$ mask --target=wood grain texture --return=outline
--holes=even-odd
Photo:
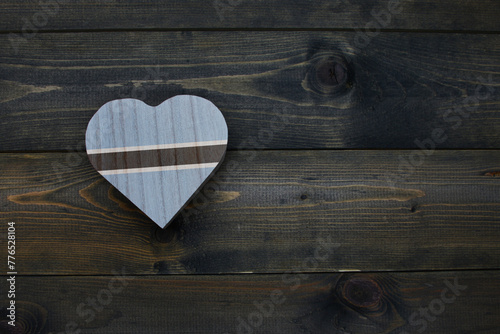
[[[123,99],[110,101],[100,108],[89,122],[86,132],[86,150],[90,161],[98,172],[157,224],[163,228],[180,212],[213,174],[220,165],[226,151],[228,135],[227,125],[219,109],[211,102],[200,97],[189,95],[181,95],[170,98],[155,108],[135,99]]]
[[[459,30],[488,31],[500,31],[498,19],[500,15],[500,7],[495,0],[458,1],[444,0],[438,2],[429,0],[401,0],[389,17],[379,14],[383,11],[389,12],[393,8],[390,0],[335,0],[307,1],[285,0],[252,1],[246,0],[231,1],[227,0],[203,1],[194,0],[178,1],[170,1],[164,0],[152,2],[141,0],[91,2],[82,0],[70,1],[58,0],[59,6],[50,5],[56,1],[45,1],[38,5],[27,0],[18,1],[8,0],[0,3],[0,11],[3,15],[0,21],[0,31],[20,31],[31,28],[45,30],[149,29],[249,28],[253,29],[272,28],[316,29],[345,29],[364,28],[367,23],[376,19],[371,12],[381,15],[379,19],[385,29]],[[48,13],[44,19],[43,12]]]
[[[83,333],[295,333],[350,333],[363,334],[382,333],[405,334],[420,332],[442,334],[497,333],[500,329],[500,284],[498,271],[472,272],[389,273],[367,274],[355,273],[333,274],[260,275],[133,277],[124,269],[113,275],[101,277],[19,277],[18,313],[24,333]]]
[[[411,171],[403,161],[415,160],[420,151],[319,151],[230,151],[220,169],[186,211],[165,230],[160,229],[93,170],[85,155],[56,153],[4,154],[0,155],[0,208],[0,221],[14,221],[23,245],[18,247],[18,271],[24,274],[106,274],[125,265],[131,274],[142,273],[152,274],[263,273],[282,272],[305,266],[311,272],[332,272],[344,270],[379,271],[393,270],[492,269],[500,267],[500,196],[500,179],[490,174],[500,171],[500,151],[436,151],[422,158],[421,164]],[[333,254],[314,265],[306,262],[325,243]],[[0,270],[6,271],[6,263],[1,263]]]
[[[401,12],[388,14],[391,0],[243,1],[238,0],[180,1],[118,1],[8,0],[0,2],[0,181],[0,222],[17,221],[17,332],[28,333],[250,333],[375,333],[498,334],[500,330],[500,196],[500,150],[460,150],[481,148],[500,149],[500,3],[496,0],[401,0]],[[178,93],[205,97],[220,107],[229,124],[230,152],[225,164],[179,219],[163,231],[93,170],[85,154],[85,129],[95,110],[112,99],[137,98],[153,106]],[[13,333],[5,321],[6,294],[0,293],[0,333]],[[262,308],[280,296],[286,298],[268,313]],[[395,151],[391,148],[411,148],[417,151]],[[7,230],[0,230],[0,239],[5,240]],[[434,148],[461,149],[435,152]],[[330,150],[379,148],[383,150]],[[284,151],[253,151],[260,148]],[[124,280],[113,276],[123,272]]]
[[[374,37],[365,48],[356,48],[355,33],[347,32],[188,32],[92,33],[42,34],[20,50],[18,55],[10,48],[0,48],[0,133],[10,134],[0,137],[0,151],[45,150],[84,150],[84,134],[88,122],[97,109],[110,100],[133,97],[154,106],[177,94],[191,94],[207,98],[220,108],[229,125],[229,149],[268,148],[272,149],[303,148],[415,148],[417,140],[432,138],[434,129],[443,129],[446,139],[438,144],[438,148],[500,148],[500,82],[499,78],[500,40],[498,35],[456,34],[383,33]],[[7,35],[1,35],[0,43],[8,44]]]

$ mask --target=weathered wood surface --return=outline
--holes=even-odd
[[[187,211],[164,230],[160,229],[97,173],[87,160],[85,154],[65,153],[0,154],[0,161],[0,221],[15,221],[19,237],[17,270],[24,275],[41,274],[106,274],[125,265],[131,274],[192,274],[253,272],[260,273],[284,272],[307,265],[307,272],[333,272],[343,270],[377,271],[396,270],[489,269],[500,268],[500,177],[500,151],[436,151],[429,155],[417,151],[244,151],[228,152],[224,163]],[[331,246],[332,255],[312,266],[306,262],[323,243]],[[409,171],[402,161],[417,160],[420,153],[421,165]],[[6,263],[1,262],[0,271],[6,271]]]
[[[195,0],[177,1],[96,1],[92,2],[79,0],[73,1],[57,0],[58,5],[52,5],[56,0],[41,1],[40,4],[26,0],[7,0],[0,3],[0,12],[2,16],[0,23],[0,31],[22,31],[23,27],[29,34],[32,30],[68,30],[125,29],[129,30],[146,29],[244,28],[249,29],[275,28],[316,29],[345,29],[364,28],[368,22],[375,21],[377,15],[384,29],[500,31],[500,7],[497,0],[480,0],[472,1],[443,0],[439,1],[423,0],[403,0],[399,1],[383,0],[334,0],[308,1],[286,0],[221,0],[199,1]],[[385,10],[390,16],[379,14]],[[399,4],[394,7],[393,2]]]
[[[389,273],[364,274],[358,273],[331,274],[275,275],[184,276],[138,277],[128,276],[127,267],[113,275],[100,277],[19,277],[18,312],[20,327],[29,329],[22,333],[79,333],[345,333],[367,334],[378,333],[408,334],[423,332],[441,334],[498,333],[500,329],[500,284],[498,271],[469,272]],[[0,325],[5,328],[3,315]]]
[[[18,54],[10,47],[0,48],[0,134],[0,151],[67,150],[84,150],[84,133],[88,122],[97,109],[110,100],[129,97],[140,99],[151,105],[157,105],[169,97],[180,94],[192,94],[207,98],[220,108],[229,124],[229,149],[271,148],[275,149],[304,148],[417,148],[416,140],[431,139],[434,129],[443,129],[446,139],[436,146],[440,148],[500,148],[500,67],[500,36],[495,34],[382,33],[372,38],[366,47],[357,47],[355,32],[326,32],[186,31],[182,32],[123,32],[39,34],[27,44],[20,45]],[[8,35],[0,35],[0,45],[9,45]]]
[[[17,331],[25,333],[111,333],[323,333],[385,333],[496,334],[500,332],[500,190],[500,150],[405,151],[388,149],[429,147],[459,149],[500,149],[500,3],[496,0],[460,1],[401,0],[401,11],[378,19],[372,14],[389,10],[390,0],[264,1],[61,1],[45,18],[43,5],[54,1],[7,0],[0,3],[0,148],[0,188],[0,222],[17,221]],[[130,97],[155,105],[176,94],[200,95],[219,105],[228,122],[230,151],[221,170],[185,213],[164,231],[158,227],[91,168],[85,153],[84,136],[88,121],[99,107],[111,100]],[[256,326],[238,328],[241,319],[260,322],[258,305],[270,300],[273,292],[281,291],[286,299]],[[5,323],[6,293],[0,295],[0,333],[13,333]],[[121,290],[113,272],[125,272],[127,285]],[[456,280],[463,288],[455,295],[445,288]],[[372,26],[374,36],[363,40],[362,35]],[[380,148],[382,151],[328,150]],[[87,298],[96,298],[94,314]],[[405,162],[413,159],[419,165],[414,169]],[[258,148],[275,149],[279,151],[245,151]],[[0,239],[5,240],[7,230],[0,230]]]

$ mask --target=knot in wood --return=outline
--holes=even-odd
[[[382,292],[378,284],[374,281],[370,279],[366,278],[361,278],[357,277],[349,280],[344,283],[342,291],[342,295],[345,300],[356,307],[369,308],[377,305],[382,297]]]
[[[39,333],[44,332],[45,325],[47,321],[47,317],[48,313],[47,310],[38,304],[25,301],[16,301],[16,317],[15,322],[16,326],[12,326],[8,324],[9,318],[6,318],[6,314],[3,314],[3,318],[0,322],[0,333],[9,333],[13,334],[30,333]]]
[[[351,80],[351,74],[346,61],[342,57],[336,56],[331,56],[319,55],[311,60],[311,68],[308,73],[308,87],[319,94],[332,96],[341,95],[346,92],[352,87]]]
[[[154,239],[158,242],[161,243],[168,243],[172,241],[173,240],[176,233],[175,229],[175,225],[170,224],[172,225],[165,227],[167,228],[162,228],[158,226],[155,226],[153,234]]]
[[[343,84],[347,78],[347,71],[344,65],[333,60],[328,60],[320,63],[316,70],[316,75],[319,82],[324,85],[331,86],[335,86]]]

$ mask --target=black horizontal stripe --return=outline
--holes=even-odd
[[[153,150],[122,152],[96,154],[90,154],[89,158],[94,167],[99,171],[122,169],[139,168],[167,166],[207,163],[212,163],[219,162],[224,154],[227,145],[214,145],[210,146],[204,146]]]

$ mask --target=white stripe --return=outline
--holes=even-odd
[[[152,167],[138,168],[124,169],[110,170],[98,171],[102,175],[113,175],[124,174],[139,173],[156,172],[178,170],[194,169],[205,168],[215,168],[219,163],[203,163],[201,164],[196,164],[178,165],[168,166]]]
[[[169,149],[177,148],[194,147],[209,146],[218,145],[226,145],[228,140],[215,140],[213,141],[192,142],[186,143],[160,144],[155,145],[139,146],[134,146],[113,148],[93,149],[87,150],[87,154],[92,154],[115,153],[121,152],[140,151],[152,150]]]

